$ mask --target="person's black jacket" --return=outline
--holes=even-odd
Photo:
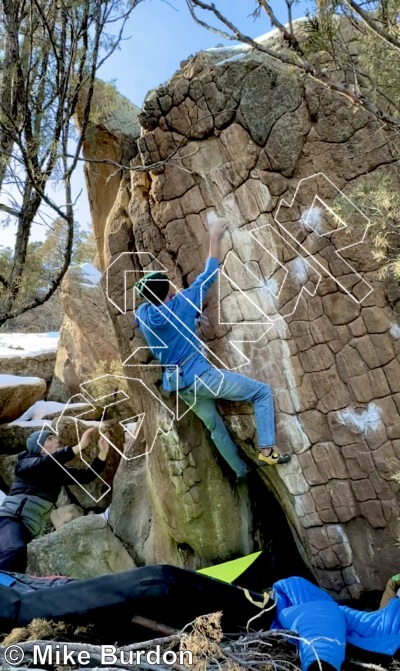
[[[19,454],[15,470],[15,476],[8,496],[20,494],[33,495],[52,502],[56,501],[64,485],[83,484],[90,484],[104,469],[107,462],[95,457],[90,468],[85,469],[69,467],[65,465],[76,456],[71,446],[67,446],[59,449],[51,455],[47,454],[42,456],[25,451]]]

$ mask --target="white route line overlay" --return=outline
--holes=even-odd
[[[44,424],[41,431],[48,430],[58,435],[58,423],[65,414],[69,404],[79,396],[92,407],[73,417],[78,437],[77,420],[95,408],[93,402],[104,400],[112,396],[115,400],[116,395],[123,395],[122,399],[113,401],[104,407],[100,423],[99,433],[121,456],[128,461],[149,455],[152,451],[157,438],[160,434],[167,435],[172,428],[174,420],[182,419],[196,403],[198,384],[203,384],[215,397],[219,393],[224,377],[224,371],[217,368],[204,354],[205,349],[228,370],[233,370],[248,364],[251,360],[236,345],[247,343],[257,343],[271,330],[276,322],[293,314],[304,291],[311,296],[315,295],[321,280],[321,275],[307,259],[309,257],[354,300],[359,304],[374,290],[361,276],[339,253],[364,241],[371,222],[347,196],[323,173],[316,173],[300,180],[290,204],[282,198],[280,202],[274,220],[306,255],[301,255],[293,245],[269,224],[250,230],[249,234],[285,272],[285,277],[277,294],[273,293],[267,285],[262,285],[257,289],[266,289],[277,299],[289,274],[288,270],[254,235],[259,231],[269,228],[274,235],[278,235],[312,271],[319,278],[313,292],[303,286],[296,299],[295,307],[290,313],[273,318],[262,310],[260,306],[250,299],[236,282],[230,278],[226,270],[227,260],[232,256],[260,283],[259,279],[234,252],[229,251],[223,263],[222,268],[215,271],[218,275],[218,316],[219,324],[228,325],[262,325],[267,328],[260,337],[254,340],[235,340],[229,341],[232,345],[245,359],[244,363],[230,368],[218,357],[167,307],[167,311],[192,335],[190,340],[164,313],[163,315],[167,320],[195,349],[203,355],[221,376],[219,388],[215,393],[196,375],[194,382],[194,402],[183,414],[179,414],[179,389],[176,390],[176,410],[174,413],[147,385],[141,378],[104,374],[79,385],[91,400],[81,394],[75,394],[70,398],[58,420],[55,429],[48,423]],[[279,214],[282,207],[292,208],[303,182],[321,176],[354,207],[367,222],[361,240],[334,251],[338,256],[362,282],[368,286],[369,292],[360,300],[353,296],[329,270],[310,254],[307,250],[279,220]],[[106,377],[110,378],[136,381],[143,385],[156,401],[162,405],[170,416],[167,428],[158,427],[149,449],[141,455],[135,455],[130,458],[119,449],[104,432],[103,422],[107,408],[129,399],[128,395],[122,390],[96,398],[84,387]],[[221,274],[266,318],[267,322],[224,322],[221,318]],[[319,196],[315,195],[305,223],[313,232],[322,237],[348,226]],[[151,271],[135,270],[123,270],[124,286],[123,298],[124,302],[122,309],[112,298],[109,291],[109,271],[124,255],[137,256],[144,255],[157,263],[161,271],[167,273],[166,268],[149,252],[123,252],[106,268],[106,297],[122,315],[127,313],[127,275],[133,273],[142,275]],[[341,224],[339,228],[321,234],[308,224],[309,216],[317,199]],[[149,327],[145,327],[159,340],[160,344],[153,347],[145,346],[137,347],[122,364],[126,366],[143,369],[150,368],[158,368],[159,364],[132,364],[128,363],[140,349],[165,349],[169,347]],[[134,434],[125,427],[131,437],[137,438],[146,414],[142,413],[122,420],[118,423],[123,427],[132,420],[138,418],[138,425]],[[97,504],[112,488],[96,473],[97,477],[106,485],[106,490],[97,499],[72,476],[70,476]],[[203,284],[200,288],[200,310],[185,295],[185,299],[201,315],[203,304]],[[39,438],[38,442],[43,448],[67,474],[68,470],[46,451]],[[84,458],[80,448],[80,457],[89,469],[95,472]],[[132,287],[133,293],[133,304],[135,307],[136,287]],[[176,377],[178,375],[178,366],[167,366],[175,368]],[[193,335],[200,345],[196,346],[193,340]],[[171,284],[178,292],[177,288],[172,282]],[[134,306],[133,313],[137,314]]]

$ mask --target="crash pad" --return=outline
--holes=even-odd
[[[261,551],[233,560],[202,569],[196,571],[198,573],[217,579],[230,584],[246,571],[261,554]]]
[[[62,579],[52,582],[40,578],[40,599],[35,588],[35,577],[13,574],[16,579],[11,587],[0,586],[0,632],[16,626],[27,626],[35,617],[68,622],[77,625],[89,623],[99,625],[105,623],[110,638],[112,626],[121,627],[124,622],[131,628],[132,615],[138,615],[179,630],[198,616],[220,611],[222,615],[221,624],[225,631],[243,631],[249,620],[260,613],[260,604],[263,599],[263,595],[199,574],[194,571],[167,565],[153,565],[134,569],[130,571],[99,576],[88,579]],[[269,611],[261,615],[259,621],[264,628],[268,629],[273,619],[273,613]],[[11,602],[2,599],[7,595],[16,597]]]

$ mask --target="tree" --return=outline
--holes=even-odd
[[[185,0],[196,23],[230,40],[239,41],[304,75],[310,77],[350,101],[355,107],[364,109],[379,121],[387,132],[383,144],[389,144],[396,164],[400,156],[400,0],[310,0],[311,10],[300,24],[295,25],[292,18],[293,0],[285,0],[287,11],[287,24],[283,24],[278,20],[269,0],[255,0],[254,17],[267,16],[273,26],[281,32],[283,44],[273,49],[247,36],[211,3],[201,0]],[[373,255],[381,264],[381,279],[390,276],[400,282],[400,198],[398,194],[398,182],[393,173],[384,177],[380,173],[364,177],[345,194],[365,212],[371,221],[368,234],[374,248]],[[348,222],[348,200],[338,198],[334,210]],[[201,17],[207,13],[219,22],[217,27],[212,26]]]
[[[191,15],[197,23],[226,39],[241,42],[275,60],[285,64],[310,77],[348,99],[355,105],[363,108],[388,127],[398,132],[400,128],[400,88],[399,84],[400,48],[400,37],[399,22],[400,0],[316,0],[311,3],[313,11],[308,13],[308,20],[303,25],[304,31],[308,32],[308,39],[303,40],[298,37],[292,19],[292,11],[295,0],[284,0],[287,10],[288,21],[285,26],[278,20],[269,0],[255,0],[254,16],[259,17],[263,13],[268,17],[272,25],[281,32],[286,49],[274,49],[261,44],[245,34],[211,3],[204,0],[186,0]],[[199,10],[207,13],[217,20],[219,26],[215,27],[200,17]],[[329,56],[328,62],[322,65],[319,58],[312,57],[315,51],[320,55],[324,52]],[[345,34],[346,26],[352,29],[352,36]],[[349,41],[358,43],[355,50]]]
[[[12,223],[17,225],[16,242],[9,275],[0,274],[0,324],[45,302],[57,289],[71,261],[74,232],[74,218],[71,185],[71,177],[76,166],[90,121],[91,104],[96,74],[105,60],[118,48],[127,19],[140,0],[0,0],[0,55],[2,63],[0,74],[0,210],[3,214],[3,226]],[[28,256],[31,227],[36,222],[47,224],[56,215],[65,223],[67,234],[60,264],[46,291],[24,302],[21,298],[22,279]],[[82,121],[79,135],[74,132],[73,118],[79,104]],[[62,187],[61,204],[50,195],[55,186]],[[112,29],[116,35],[106,32]]]
[[[28,243],[26,256],[22,272],[19,279],[19,289],[15,304],[16,309],[33,301],[35,297],[40,298],[47,294],[49,287],[58,275],[64,255],[69,233],[68,226],[62,218],[58,218],[49,229],[43,242],[37,241]],[[71,254],[71,264],[79,264],[93,261],[96,253],[96,245],[92,232],[83,230],[75,221],[73,244]],[[9,277],[13,267],[13,250],[8,247],[0,250],[0,277]],[[6,287],[0,282],[0,302],[5,302]]]

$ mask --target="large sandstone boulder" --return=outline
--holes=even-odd
[[[137,153],[136,141],[140,134],[140,125],[138,119],[140,109],[119,93],[109,84],[100,80],[96,80],[91,105],[91,122],[86,132],[83,144],[84,154],[86,158],[98,161],[95,169],[84,165],[85,176],[87,183],[93,229],[98,249],[97,259],[102,270],[104,270],[103,260],[103,252],[105,236],[104,224],[116,200],[120,185],[120,174],[113,164],[100,161],[113,161],[117,164],[126,165]],[[78,103],[78,111],[75,120],[80,130],[80,121],[84,107],[84,96]]]
[[[16,375],[0,374],[0,423],[8,422],[17,418],[33,403],[43,397],[46,391],[46,381],[37,377],[25,377]]]
[[[11,455],[20,452],[26,449],[26,442],[28,438],[33,432],[41,429],[45,424],[47,420],[43,419],[42,420],[28,421],[21,422],[16,424],[12,423],[0,424],[0,436],[1,454]]]
[[[28,544],[28,561],[27,572],[35,576],[60,575],[76,578],[89,578],[109,573],[125,571],[135,568],[134,562],[122,544],[112,532],[106,521],[99,515],[90,515],[73,520],[56,531],[45,535]]]
[[[274,394],[278,446],[293,453],[290,464],[262,471],[263,482],[281,504],[299,548],[321,585],[341,598],[357,597],[363,589],[382,589],[389,574],[398,569],[398,517],[399,483],[392,478],[400,468],[400,329],[396,321],[400,292],[381,281],[378,265],[365,234],[368,218],[354,208],[351,231],[335,214],[335,201],[368,173],[387,175],[395,161],[380,125],[363,110],[355,109],[342,97],[260,55],[245,53],[238,59],[214,52],[190,59],[172,79],[147,97],[140,118],[142,128],[136,165],[167,161],[155,170],[120,175],[120,188],[104,225],[104,244],[99,246],[100,264],[107,272],[108,307],[116,330],[121,356],[130,375],[129,386],[136,414],[142,413],[147,455],[137,459],[137,466],[121,464],[125,490],[146,471],[146,492],[123,503],[121,494],[112,502],[121,510],[140,511],[139,535],[149,534],[144,553],[147,561],[172,560],[183,565],[208,564],[224,555],[248,551],[255,522],[249,507],[230,488],[228,468],[219,458],[202,425],[189,413],[180,418],[173,401],[160,395],[160,373],[140,334],[130,324],[134,280],[145,271],[164,267],[178,289],[187,286],[203,268],[208,252],[208,230],[217,215],[229,219],[229,231],[222,243],[224,260],[218,286],[213,289],[214,305],[207,309],[199,325],[199,337],[211,344],[210,361],[227,370],[240,366],[240,372],[271,384]],[[245,404],[219,403],[230,431],[250,461],[257,455],[254,416]],[[88,163],[87,180],[91,203],[97,199]],[[181,150],[168,161],[179,143]]]
[[[0,489],[8,491],[11,486],[12,482],[14,478],[14,473],[17,460],[17,455],[9,454],[0,454]]]
[[[61,287],[61,298],[64,314],[53,379],[48,396],[49,400],[66,402],[74,395],[81,395],[82,389],[81,385],[104,374],[114,372],[119,360],[119,354],[114,330],[108,314],[104,295],[100,283],[101,274],[92,264],[83,264],[79,266],[74,266],[69,269],[64,278]]]

